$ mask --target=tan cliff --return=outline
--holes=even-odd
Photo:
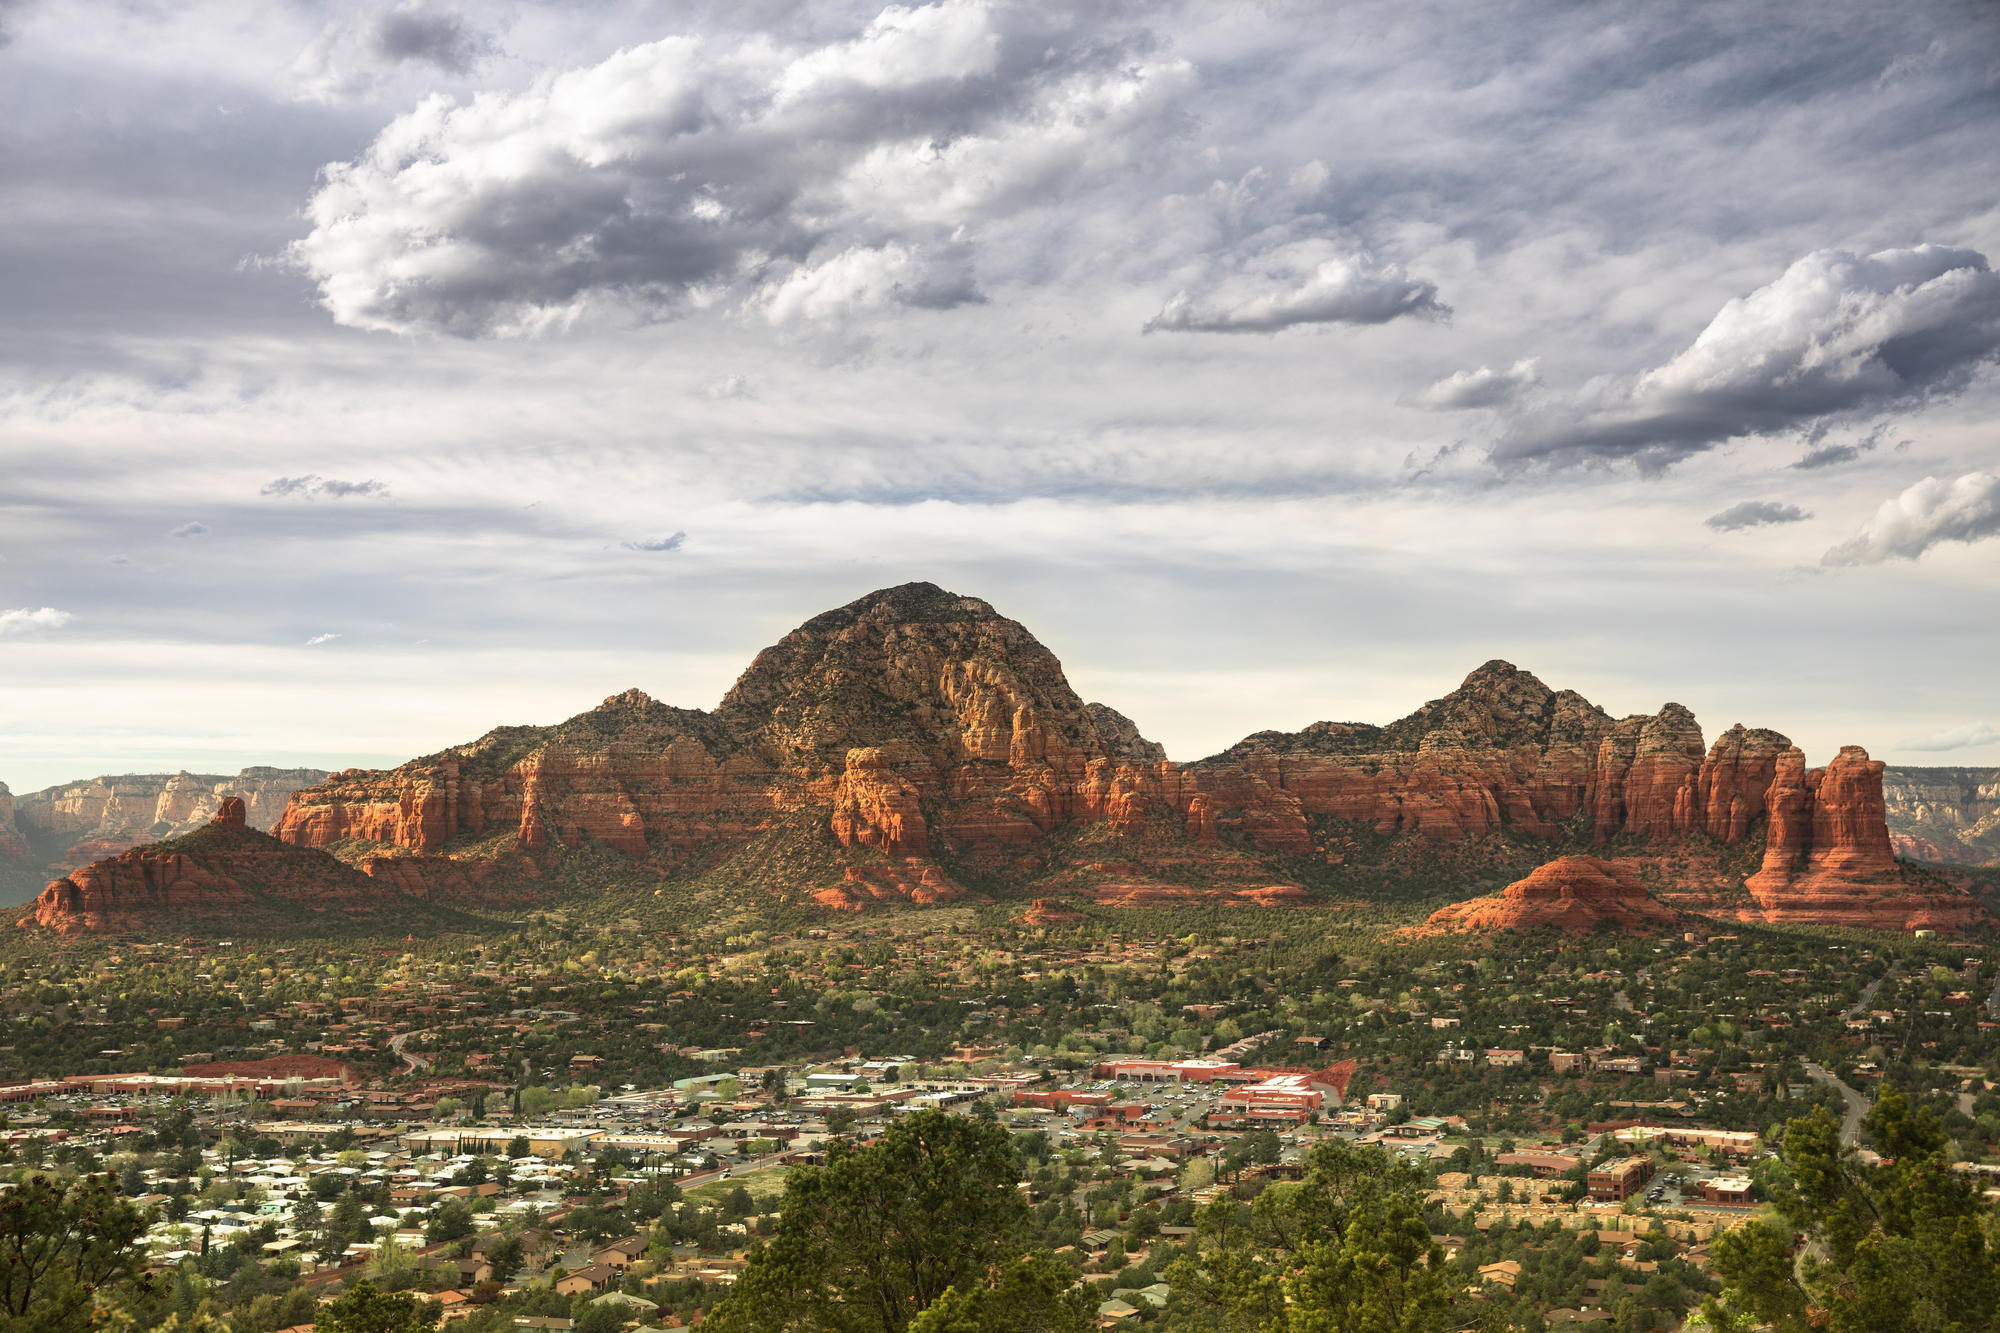
[[[190,773],[118,775],[61,784],[13,799],[13,817],[0,826],[24,839],[18,856],[28,857],[27,839],[41,849],[50,868],[76,868],[134,846],[178,837],[204,826],[223,797],[236,797],[245,803],[247,827],[268,831],[281,818],[293,792],[321,782],[329,775],[324,770],[247,767],[235,776]]]

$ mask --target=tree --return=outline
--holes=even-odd
[[[1950,1169],[1950,1137],[1928,1110],[1914,1110],[1899,1089],[1886,1088],[1862,1124],[1884,1161],[1866,1166],[1840,1139],[1840,1125],[1823,1106],[1785,1126],[1783,1158],[1791,1183],[1773,1180],[1774,1201],[1784,1220],[1810,1240],[1805,1259],[1794,1268],[1787,1231],[1764,1222],[1718,1237],[1713,1249],[1717,1274],[1728,1284],[1720,1299],[1706,1302],[1703,1310],[1718,1329],[1759,1321],[1783,1332],[1829,1326],[1837,1333],[1886,1333],[1906,1329],[1951,1329],[1971,1333],[1993,1330],[2000,1312],[2000,1262],[1982,1224],[1980,1186]]]
[[[425,1241],[433,1244],[460,1239],[474,1234],[477,1228],[469,1206],[461,1200],[453,1198],[443,1204],[425,1226]]]
[[[529,1156],[531,1152],[531,1145],[527,1136],[518,1134],[509,1141],[507,1148],[507,1155],[509,1159],[518,1160]]]
[[[505,1285],[522,1266],[525,1260],[523,1245],[518,1235],[502,1237],[488,1249],[485,1257],[495,1280]]]
[[[410,1292],[384,1293],[364,1279],[337,1299],[320,1307],[313,1318],[315,1333],[424,1333],[436,1327],[440,1308],[437,1302],[424,1299]]]
[[[0,1327],[46,1333],[85,1329],[89,1325],[99,1290],[136,1281],[141,1254],[133,1247],[147,1225],[147,1214],[119,1196],[108,1175],[68,1179],[36,1175],[18,1183],[0,1204]]]
[[[1224,1194],[1207,1205],[1196,1220],[1200,1258],[1178,1258],[1166,1274],[1169,1284],[1214,1327],[1281,1333],[1425,1333],[1442,1328],[1449,1299],[1442,1249],[1433,1245],[1422,1214],[1421,1175],[1383,1151],[1334,1140],[1314,1145],[1300,1183],[1275,1185],[1263,1191],[1249,1209]]]
[[[748,1333],[794,1325],[844,1333],[906,1333],[915,1319],[954,1290],[962,1323],[975,1290],[1001,1288],[1018,1256],[1027,1209],[1017,1190],[1012,1141],[1002,1128],[928,1109],[892,1126],[878,1142],[862,1149],[838,1140],[829,1144],[827,1166],[790,1174],[773,1243],[757,1247],[729,1297],[717,1307],[710,1326],[717,1333]]]

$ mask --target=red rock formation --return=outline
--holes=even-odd
[[[82,868],[48,885],[17,925],[47,927],[64,935],[154,929],[166,917],[189,923],[253,929],[296,924],[304,913],[331,913],[393,924],[405,897],[383,891],[358,872],[323,852],[289,846],[246,827],[244,801],[232,798],[224,801],[214,821],[201,831],[167,843],[130,849]]]
[[[1086,918],[1084,913],[1064,906],[1055,900],[1036,898],[1031,903],[1022,920],[1025,925],[1039,927],[1082,920]]]
[[[1442,909],[1428,920],[1426,929],[1480,931],[1556,929],[1568,934],[1587,933],[1608,925],[1624,933],[1644,934],[1677,928],[1682,919],[1681,914],[1655,900],[1629,869],[1615,862],[1584,856],[1567,856],[1545,864],[1498,895],[1478,898]]]
[[[815,892],[812,897],[822,905],[837,910],[860,910],[872,904],[932,905],[951,902],[966,896],[967,889],[951,880],[935,865],[923,865],[913,858],[903,864],[883,863],[847,867],[843,881]]]
[[[1925,880],[1906,885],[1886,828],[1882,785],[1883,763],[1871,760],[1860,746],[1846,746],[1826,769],[1805,769],[1803,753],[1792,747],[1780,756],[1767,799],[1770,821],[1762,868],[1745,882],[1758,907],[1739,914],[1746,919],[1847,925],[1880,930],[1960,929],[1978,918],[1981,910],[1969,895],[1941,881]]]
[[[716,866],[760,838],[757,865],[769,864],[768,838],[814,820],[841,850],[797,856],[800,898],[819,891],[843,904],[874,899],[841,874],[878,856],[930,858],[997,878],[1035,872],[1061,856],[1055,836],[1083,827],[1202,861],[1209,878],[1290,874],[1274,857],[1340,866],[1359,837],[1416,833],[1441,844],[1513,834],[1545,839],[1584,832],[1622,852],[1704,838],[1728,845],[1770,828],[1774,855],[1813,844],[1810,793],[1780,763],[1790,743],[1777,733],[1736,727],[1706,748],[1696,719],[1677,703],[1617,721],[1573,691],[1555,691],[1507,662],[1487,662],[1454,691],[1388,727],[1321,721],[1297,733],[1261,732],[1195,765],[1172,764],[1122,716],[1078,698],[1051,652],[985,603],[921,583],[878,592],[811,620],[759,654],[713,713],[668,707],[633,689],[555,727],[512,727],[389,772],[348,771],[295,796],[277,832],[294,845],[337,848],[352,860],[391,850],[475,860],[504,850],[543,860],[590,842],[625,853],[641,880]],[[1824,862],[1813,873],[1853,883],[1877,873],[1875,852]],[[1182,891],[1107,874],[1102,888],[1123,900]],[[1825,835],[1858,849],[1880,800]]]

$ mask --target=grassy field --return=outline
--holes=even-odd
[[[739,1184],[747,1190],[762,1211],[773,1210],[785,1187],[785,1178],[791,1168],[774,1166],[765,1168],[736,1171],[730,1179],[713,1181],[685,1191],[686,1198],[710,1206],[719,1206],[724,1198]]]

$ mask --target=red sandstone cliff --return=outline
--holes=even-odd
[[[1441,910],[1428,919],[1427,929],[1481,931],[1554,929],[1571,934],[1584,934],[1606,926],[1627,934],[1645,934],[1678,928],[1683,915],[1653,898],[1627,866],[1587,856],[1567,856],[1545,864],[1498,895],[1473,899]]]
[[[1120,901],[1304,899],[1294,866],[1341,866],[1361,841],[1415,834],[1436,847],[1583,837],[1612,855],[1660,854],[1662,874],[1700,880],[1681,887],[1742,896],[1741,873],[1723,870],[1717,850],[1771,833],[1773,852],[1760,883],[1809,847],[1805,879],[1756,892],[1826,894],[1842,884],[1885,895],[1880,768],[1837,763],[1822,795],[1786,766],[1795,751],[1779,733],[1736,726],[1707,746],[1695,717],[1679,704],[1620,719],[1503,661],[1480,666],[1458,689],[1388,726],[1320,721],[1296,733],[1260,732],[1206,761],[1176,765],[1115,711],[1080,700],[1050,650],[987,604],[922,583],[884,590],[814,618],[760,653],[713,712],[668,707],[633,689],[555,727],[503,727],[476,741],[386,772],[350,770],[295,795],[276,833],[292,845],[327,848],[416,894],[503,897],[576,848],[610,849],[643,882],[707,875],[706,883],[843,907],[948,894],[963,879]]]
[[[164,919],[233,930],[281,927],[331,914],[335,919],[398,923],[408,917],[397,909],[410,905],[401,893],[385,892],[370,879],[325,853],[287,845],[245,826],[245,801],[227,797],[209,826],[172,842],[130,849],[78,869],[48,885],[17,925],[47,927],[65,935],[157,929]]]

